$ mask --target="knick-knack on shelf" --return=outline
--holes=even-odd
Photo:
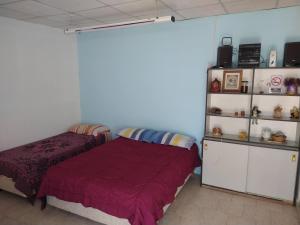
[[[218,114],[218,115],[222,113],[222,109],[218,107],[213,107],[210,109],[210,113],[214,114]]]
[[[300,94],[300,78],[298,78],[296,79],[297,85],[297,93]]]
[[[270,51],[269,62],[269,67],[276,67],[277,55],[277,54],[276,50],[272,50]]]
[[[273,117],[275,118],[279,118],[278,119],[282,117],[282,112],[283,108],[279,105],[277,105],[274,109],[273,113]]]
[[[221,137],[223,135],[222,130],[220,127],[214,127],[212,131],[212,135],[217,137]]]
[[[284,81],[284,85],[286,86],[287,90],[286,94],[289,95],[296,95],[298,90],[298,85],[300,84],[299,79],[295,78],[286,78]]]
[[[246,140],[248,136],[246,131],[240,131],[239,134],[239,139],[242,140]]]
[[[270,139],[271,137],[272,132],[270,128],[263,128],[262,131],[261,138],[266,141]]]
[[[246,115],[244,110],[241,110],[240,113],[241,117],[245,117],[245,115]]]
[[[214,93],[217,93],[221,91],[221,82],[216,78],[211,82],[211,86],[210,91]]]
[[[241,84],[242,82],[241,87],[241,93],[248,93],[248,81],[242,81]]]
[[[252,124],[258,124],[258,118],[261,113],[261,112],[258,108],[258,106],[254,106],[252,109],[251,113],[252,119]]]
[[[283,132],[279,131],[271,135],[271,141],[279,143],[284,143],[286,142],[286,138],[287,138],[285,134]]]
[[[265,80],[259,80],[258,84],[258,88],[259,94],[263,94],[265,91],[264,90],[266,89]]]
[[[290,116],[291,114],[290,118],[295,119],[299,119],[300,115],[300,112],[298,107],[294,106],[290,111]]]

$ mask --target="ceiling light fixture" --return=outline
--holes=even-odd
[[[171,22],[175,22],[175,17],[173,16],[166,16],[162,17],[157,17],[149,19],[146,19],[131,21],[117,23],[100,25],[96,26],[83,27],[77,28],[66,28],[65,31],[66,34],[74,33],[79,32],[86,32],[93,31],[101,29],[110,29],[115,28],[132,26],[136,25],[149,24],[154,23]]]

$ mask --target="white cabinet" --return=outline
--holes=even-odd
[[[205,184],[224,188],[242,192],[246,191],[247,166],[248,158],[248,146],[235,144],[225,143],[205,140],[203,146],[203,171],[202,182]]]
[[[250,146],[246,145],[226,143],[216,141],[204,140],[203,147],[203,169],[202,180],[203,184],[224,188],[237,191],[289,201],[293,201],[296,178],[298,158],[298,152],[294,151],[276,149]]]
[[[247,192],[279,199],[293,201],[297,167],[298,153],[294,151],[282,150],[267,148],[255,147],[249,146],[248,172],[247,181]]]
[[[281,92],[276,94],[269,93],[269,84],[277,78],[273,76],[280,74],[279,80],[283,80],[289,78],[300,78],[300,68],[248,68],[238,68],[214,69],[208,69],[207,78],[206,113],[205,118],[205,134],[203,146],[203,165],[202,180],[204,184],[262,196],[296,202],[295,197],[300,195],[300,189],[295,192],[297,169],[300,164],[298,160],[300,149],[299,137],[300,131],[300,120],[290,118],[290,110],[295,106],[300,108],[300,95],[287,95],[286,88],[282,85]],[[221,90],[211,89],[211,84],[217,79],[222,85],[225,73],[234,71],[242,75],[242,80],[247,81],[249,86],[247,93],[233,92],[226,91],[220,87]],[[279,143],[261,140],[262,133],[265,128],[269,128],[274,133],[281,131],[286,137],[287,143]],[[283,109],[283,113],[281,118],[276,118],[272,117],[274,109],[279,104]],[[258,107],[261,113],[256,123],[253,123],[252,110],[254,106]],[[213,134],[214,128],[220,128],[223,136],[219,137]],[[241,131],[246,131],[248,138],[241,140],[239,135]],[[245,116],[241,115],[244,110]]]

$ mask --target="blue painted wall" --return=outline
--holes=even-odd
[[[111,127],[113,131],[126,126],[143,127],[166,130],[177,131],[191,135],[200,140],[203,135],[204,125],[204,116],[206,85],[206,70],[209,65],[214,65],[216,60],[216,52],[222,36],[229,35],[233,37],[235,48],[239,43],[262,42],[262,55],[266,58],[271,48],[277,48],[281,61],[284,43],[288,41],[300,41],[300,7],[292,7],[283,9],[197,19],[167,24],[159,24],[78,34],[80,78],[81,106],[82,122],[101,122]]]

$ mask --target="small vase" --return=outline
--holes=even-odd
[[[293,84],[292,85],[288,85],[287,88],[287,95],[296,95],[297,93],[297,85]]]

